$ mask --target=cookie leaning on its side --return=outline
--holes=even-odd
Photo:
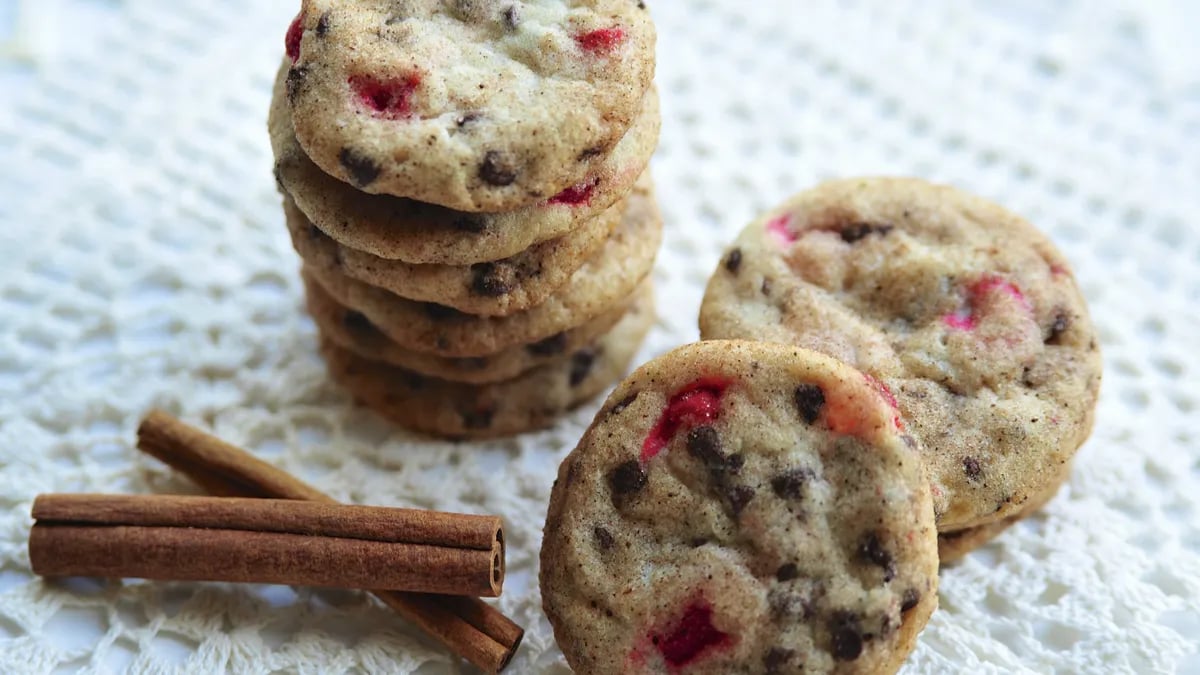
[[[931,476],[939,530],[946,534],[991,525],[1026,512],[1030,504],[1048,499],[1063,481],[1073,456],[1091,431],[1101,374],[1097,335],[1067,261],[1046,237],[1021,218],[993,204],[950,187],[900,177],[835,180],[798,195],[748,226],[731,246],[709,282],[699,319],[703,338],[765,339],[825,352],[873,376],[895,400],[910,433],[919,439]],[[973,531],[971,542],[983,541],[978,535],[1001,527]]]
[[[614,391],[574,451],[562,462],[550,501],[541,556],[540,582],[545,609],[569,664],[580,673],[657,673],[800,672],[877,673],[897,670],[937,603],[937,543],[930,492],[914,442],[898,428],[893,408],[875,385],[860,372],[824,355],[780,344],[712,340],[682,347],[639,368]]]

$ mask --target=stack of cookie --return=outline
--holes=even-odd
[[[653,80],[655,31],[643,4],[621,0],[543,3],[422,0],[410,2],[307,0],[286,35],[287,58],[277,76],[269,120],[277,177],[294,246],[301,258],[309,308],[319,328],[329,371],[363,403],[410,429],[451,437],[499,436],[545,426],[563,412],[606,389],[623,374],[655,316],[649,275],[661,238],[661,221],[646,168],[657,141],[660,120]]]

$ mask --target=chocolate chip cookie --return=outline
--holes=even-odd
[[[412,430],[452,438],[487,438],[515,434],[548,426],[568,411],[597,395],[623,375],[654,320],[653,308],[634,305],[613,328],[590,345],[552,363],[528,371],[506,381],[477,385],[450,382],[421,376],[401,368],[363,358],[323,338],[321,349],[332,377],[350,391],[357,401],[398,424]]]
[[[711,341],[684,346],[641,367],[615,389],[576,448],[562,463],[551,497],[541,553],[540,578],[544,607],[569,664],[580,673],[827,673],[895,672],[937,603],[937,545],[930,491],[914,440],[903,433],[888,398],[869,377],[827,356],[790,346],[757,342]]]
[[[655,31],[644,3],[634,0],[512,1],[444,0],[305,0],[286,42],[291,65],[285,84],[296,135],[309,156],[325,172],[370,193],[389,194],[471,212],[510,210],[541,202],[584,180],[632,125],[654,74]]]
[[[540,203],[513,211],[497,213],[467,213],[408,199],[364,193],[324,173],[306,156],[296,139],[284,92],[285,66],[277,79],[269,120],[279,186],[318,228],[344,246],[384,258],[418,264],[468,265],[511,257],[537,243],[562,236],[597,218],[605,218],[610,229],[618,222],[619,213],[609,208],[627,194],[645,169],[657,143],[660,121],[657,93],[652,88],[646,95],[642,110],[631,128],[612,151],[599,158],[596,168],[579,183]]]
[[[748,226],[730,247],[709,282],[700,317],[701,336],[776,341],[825,352],[872,375],[894,397],[906,427],[920,442],[931,477],[939,531],[956,531],[1007,518],[1052,487],[1091,431],[1102,368],[1096,332],[1068,262],[1049,240],[1026,221],[996,205],[953,188],[901,177],[835,180],[798,195]]]
[[[648,279],[636,290],[632,299],[615,307],[583,325],[569,329],[533,343],[522,345],[484,356],[460,358],[442,357],[406,349],[391,341],[361,313],[339,305],[317,282],[305,276],[307,307],[323,336],[334,344],[362,357],[398,366],[421,375],[452,381],[479,384],[510,379],[528,370],[566,357],[591,343],[610,329],[634,305],[644,312],[653,313],[654,291]]]
[[[620,304],[650,272],[661,240],[662,220],[650,188],[640,181],[638,188],[629,198],[629,204],[621,223],[603,247],[546,301],[525,311],[502,317],[484,317],[466,314],[442,305],[412,301],[344,276],[331,264],[308,265],[306,269],[339,304],[359,311],[392,340],[403,347],[415,351],[451,357],[477,357],[542,340],[591,320]]]

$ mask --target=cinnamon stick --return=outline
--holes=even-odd
[[[211,493],[219,495],[315,501],[322,503],[336,503],[333,499],[308,484],[230,444],[184,423],[162,411],[149,412],[138,429],[138,448],[187,475]],[[506,667],[523,638],[524,630],[494,607],[477,598],[469,597],[374,590],[374,594],[389,607],[418,626],[453,652],[486,672],[495,673]]]
[[[503,572],[499,518],[392,508],[337,505],[285,500],[147,495],[41,495],[34,501],[29,550],[34,572],[44,576],[140,577],[149,579],[272,583],[345,588],[377,588],[494,597],[500,594]]]

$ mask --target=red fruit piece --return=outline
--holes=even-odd
[[[300,45],[304,28],[303,23],[304,17],[303,13],[299,13],[293,20],[289,26],[285,36],[285,50],[287,55],[294,64],[299,59],[300,51]]]
[[[974,283],[968,290],[968,296],[967,307],[956,312],[942,316],[942,322],[948,327],[959,330],[973,330],[978,326],[979,316],[985,305],[998,298],[1002,299],[1006,297],[1014,300],[1027,311],[1033,311],[1027,299],[1016,285],[998,276],[987,276]]]
[[[594,53],[608,52],[620,44],[625,38],[625,32],[618,25],[613,27],[594,30],[586,33],[577,34],[574,39],[583,50]]]
[[[408,117],[411,113],[411,96],[421,83],[421,78],[414,73],[403,77],[390,80],[379,80],[370,76],[360,75],[352,76],[349,80],[349,84],[363,105],[378,115],[394,119]]]
[[[782,246],[789,246],[795,242],[797,238],[796,234],[789,229],[791,218],[791,214],[784,214],[774,218],[767,222],[766,227],[767,232]]]
[[[836,433],[854,436],[860,435],[864,430],[855,405],[848,403],[839,404],[835,402],[832,406],[827,404],[825,410],[825,421],[830,430]],[[898,402],[891,390],[882,382],[873,376],[864,373],[863,377],[872,388],[879,393],[884,400],[894,412],[892,422],[896,429],[903,430],[903,422],[899,412]]]
[[[644,442],[640,458],[644,463],[657,455],[684,426],[711,422],[718,417],[720,410],[720,400],[730,384],[729,380],[721,378],[703,378],[693,382],[675,394],[670,400],[666,408]]]
[[[591,196],[599,181],[598,177],[594,177],[564,190],[548,200],[548,204],[562,204],[571,206],[575,206],[587,204],[590,200]]]
[[[712,607],[702,600],[693,603],[686,609],[678,623],[666,633],[653,636],[652,641],[670,667],[678,668],[693,662],[710,650],[726,646],[733,642],[731,636],[718,630],[712,623]]]

